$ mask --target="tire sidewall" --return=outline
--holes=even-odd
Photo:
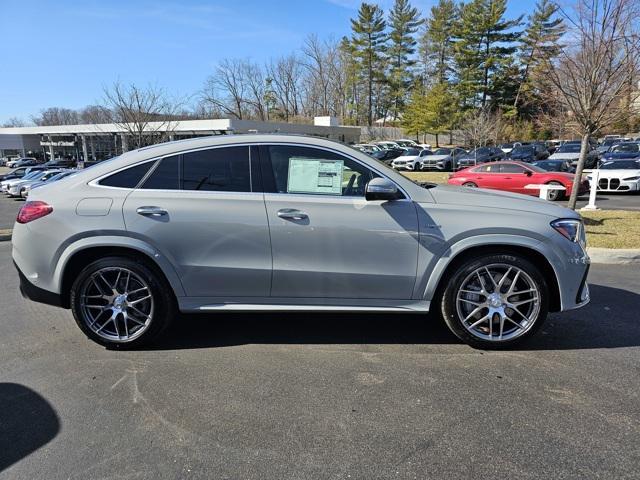
[[[470,259],[464,262],[457,268],[442,295],[441,302],[441,314],[447,325],[458,338],[475,348],[490,349],[503,349],[516,345],[530,337],[542,326],[548,314],[549,296],[548,284],[539,269],[528,260],[516,254],[504,254],[496,253],[485,255],[476,259]],[[457,292],[469,274],[483,266],[497,263],[508,264],[519,268],[528,274],[535,284],[539,291],[540,301],[540,308],[539,313],[533,325],[521,336],[509,340],[499,341],[488,341],[474,336],[464,327],[458,316],[456,305]]]
[[[106,347],[116,349],[128,349],[137,347],[147,344],[165,330],[174,316],[176,309],[173,293],[169,291],[165,281],[155,272],[144,264],[129,258],[121,257],[109,257],[92,262],[79,273],[71,288],[70,301],[72,313],[77,324],[86,336],[95,342]],[[84,320],[80,303],[80,294],[83,284],[95,271],[111,267],[120,267],[129,269],[145,280],[149,286],[154,303],[154,313],[149,326],[146,331],[131,341],[127,342],[114,342],[101,337],[90,329]]]

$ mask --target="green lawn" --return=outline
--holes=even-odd
[[[585,221],[588,246],[617,249],[636,249],[640,248],[640,211],[607,210],[580,212]]]
[[[428,182],[439,183],[447,183],[449,173],[441,172],[408,172],[404,171],[399,173],[401,173],[409,178],[414,181]]]

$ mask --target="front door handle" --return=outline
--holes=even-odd
[[[155,217],[159,217],[164,216],[168,214],[167,210],[160,207],[154,206],[144,206],[137,208],[136,213],[143,216]]]
[[[277,212],[278,217],[289,220],[301,220],[308,219],[308,215],[306,213],[296,209],[282,209]]]

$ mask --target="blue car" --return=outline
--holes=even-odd
[[[632,142],[625,142],[612,146],[610,150],[603,154],[602,159],[603,161],[607,160],[611,160],[634,159],[640,158],[640,143]]]

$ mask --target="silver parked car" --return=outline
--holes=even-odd
[[[191,139],[136,150],[31,191],[28,202],[22,207],[13,231],[13,258],[19,272],[23,294],[34,300],[69,308],[85,335],[106,346],[136,346],[151,340],[182,312],[271,311],[352,311],[433,313],[441,315],[456,336],[476,347],[507,347],[535,333],[549,312],[578,308],[590,300],[586,280],[589,263],[580,215],[545,201],[521,195],[447,186],[418,185],[362,152],[329,140],[283,135],[245,135]]]

